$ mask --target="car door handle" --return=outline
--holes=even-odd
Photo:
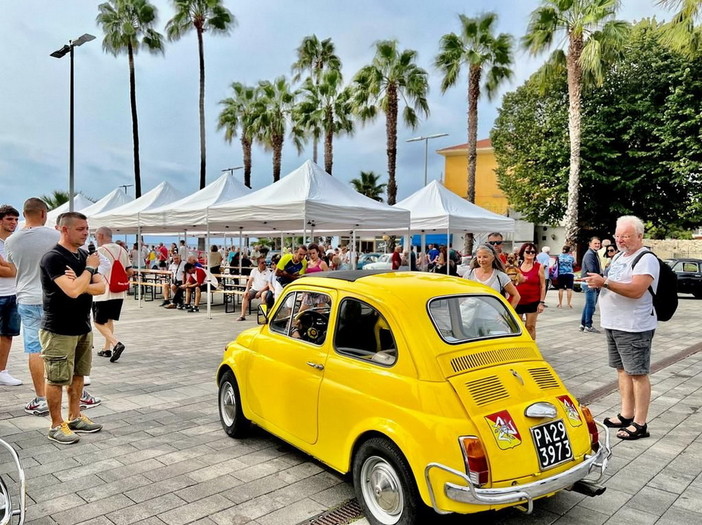
[[[322,370],[324,369],[324,365],[308,361],[306,364],[311,367],[318,370]]]

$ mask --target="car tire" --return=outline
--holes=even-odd
[[[231,371],[225,372],[220,381],[219,388],[218,403],[220,420],[223,428],[228,435],[233,438],[241,438],[246,437],[250,429],[251,423],[244,415],[241,404],[241,399],[237,381]]]
[[[693,296],[697,299],[702,299],[702,290],[698,290],[698,291],[693,292]]]
[[[419,497],[413,475],[403,455],[396,445],[385,438],[377,437],[365,441],[359,448],[354,457],[352,471],[355,494],[370,525],[410,525],[418,523],[418,518],[424,506]]]

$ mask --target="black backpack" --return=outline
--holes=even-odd
[[[667,321],[672,318],[678,306],[677,285],[677,276],[670,266],[659,259],[652,251],[646,250],[639,254],[632,263],[632,270],[643,256],[650,253],[656,258],[659,264],[659,277],[657,289],[657,293],[654,293],[650,285],[648,291],[652,294],[653,305],[659,321]]]

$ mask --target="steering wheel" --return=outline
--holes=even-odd
[[[300,335],[303,340],[317,344],[320,344],[324,341],[328,324],[328,314],[322,313],[313,309],[301,311],[295,318]]]

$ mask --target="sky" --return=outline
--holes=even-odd
[[[431,113],[413,130],[401,124],[398,129],[397,185],[399,201],[424,185],[424,142],[405,143],[408,138],[446,132],[448,136],[429,141],[428,180],[442,179],[443,159],[434,150],[466,142],[466,75],[445,93],[440,92],[441,73],[432,66],[443,34],[459,31],[458,13],[473,17],[490,10],[499,14],[497,31],[511,33],[517,41],[525,33],[529,14],[538,4],[537,0],[433,0],[314,0],[282,1],[224,0],[224,4],[236,17],[237,25],[229,36],[205,34],[207,169],[208,184],[220,176],[223,169],[242,165],[241,145],[236,138],[230,145],[216,128],[221,100],[231,95],[231,82],[255,83],[282,75],[290,76],[290,66],[296,59],[296,49],[304,37],[315,33],[320,39],[331,38],[342,61],[344,78],[349,83],[358,69],[372,61],[374,41],[395,38],[402,48],[418,51],[418,64],[428,72],[430,88],[428,99]],[[95,201],[119,186],[134,183],[127,56],[106,54],[101,47],[103,35],[95,20],[99,1],[0,0],[0,72],[0,202],[20,208],[26,198],[68,189],[69,123],[69,58],[55,59],[48,54],[86,32],[98,38],[75,49],[75,189]],[[198,59],[196,34],[190,33],[177,42],[166,42],[165,55],[139,54],[135,60],[141,148],[142,194],[166,180],[186,195],[199,189]],[[334,175],[344,181],[359,177],[360,171],[375,171],[387,183],[384,117],[371,124],[357,124],[355,134],[334,139]],[[493,101],[482,99],[479,105],[478,139],[488,137],[503,94],[521,85],[546,59],[516,50],[513,79],[505,84]],[[253,147],[252,184],[255,190],[272,183],[272,155],[260,146]],[[633,21],[657,14],[660,20],[667,15],[652,0],[623,0],[619,18]],[[281,155],[283,176],[313,157],[310,144],[300,156],[288,140]],[[159,10],[158,31],[174,13],[170,0],[152,0]],[[322,147],[318,163],[323,166]]]

